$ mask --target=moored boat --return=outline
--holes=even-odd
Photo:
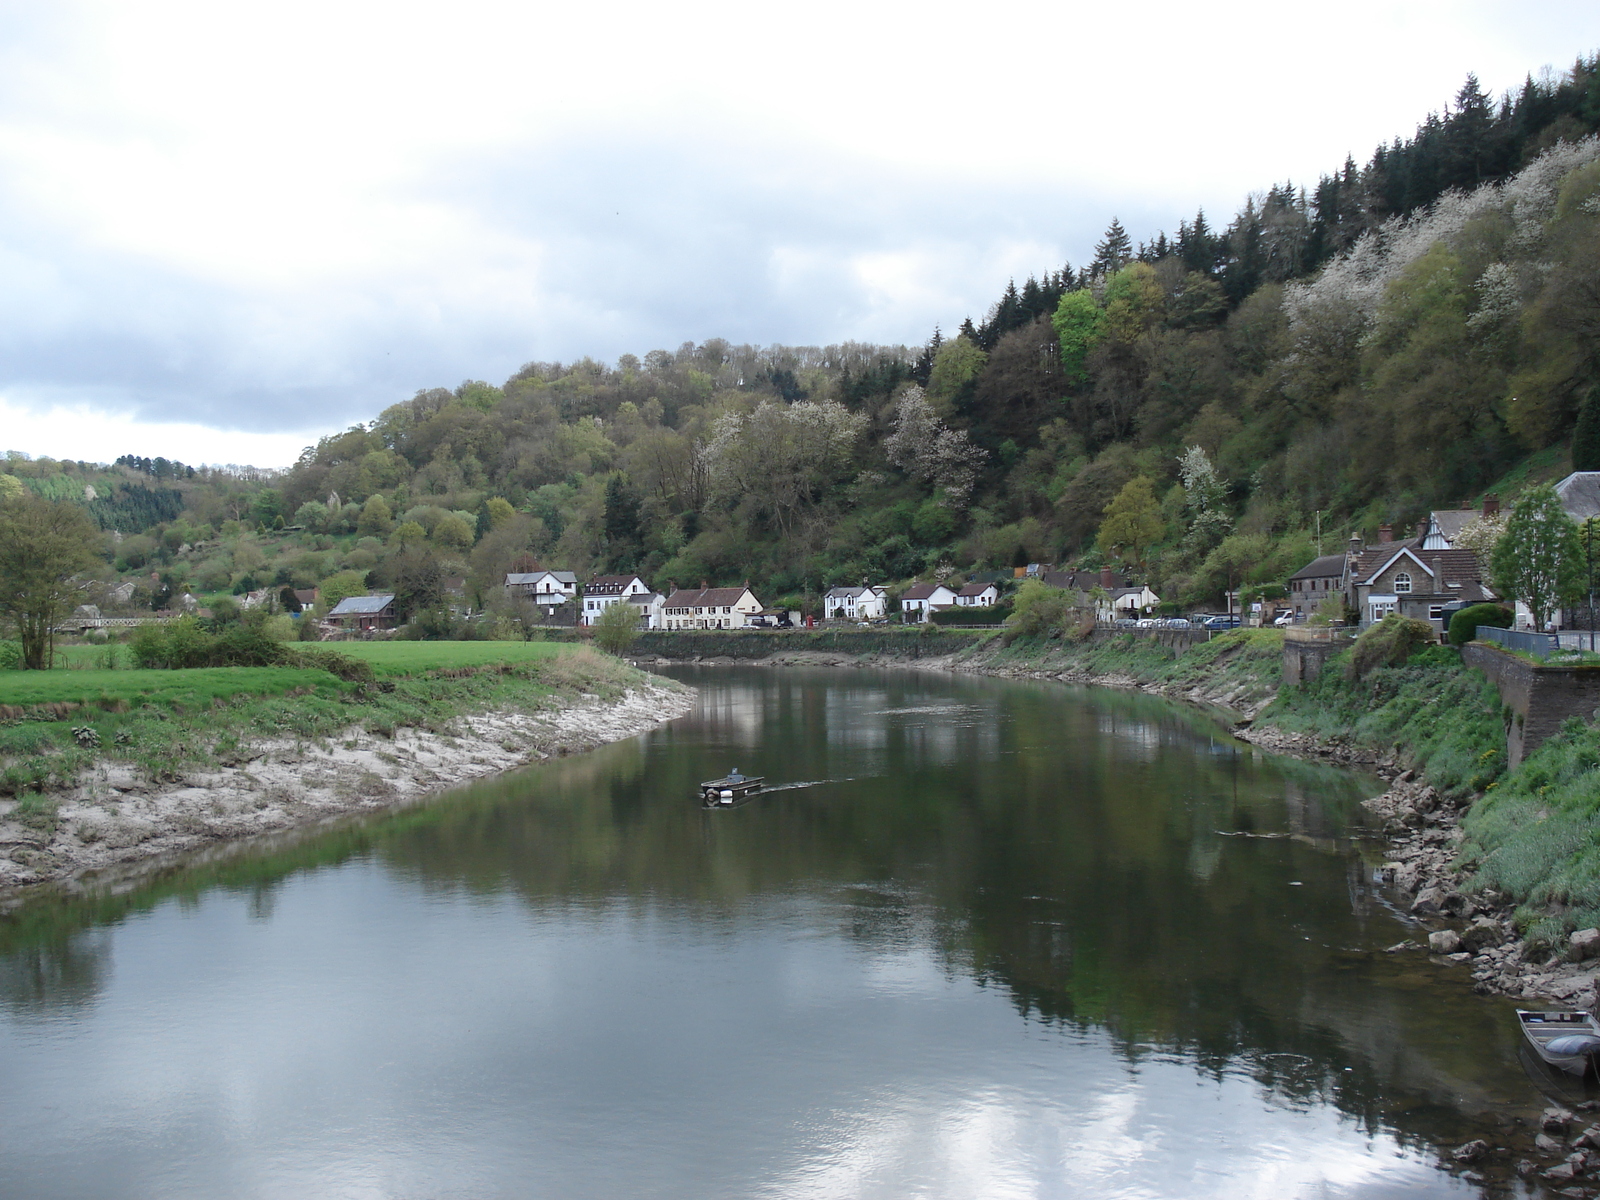
[[[700,787],[702,801],[707,807],[728,806],[749,798],[762,790],[764,777],[751,777],[742,775],[737,767],[726,776],[718,779],[703,782]]]
[[[1597,1060],[1600,1056],[1600,1022],[1588,1012],[1544,1011],[1516,1010],[1523,1033],[1539,1057],[1545,1062],[1571,1074],[1581,1077],[1597,1073]]]

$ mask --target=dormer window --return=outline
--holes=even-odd
[[[1394,577],[1393,590],[1396,594],[1409,594],[1412,590],[1412,580],[1410,574],[1406,572],[1400,572]]]

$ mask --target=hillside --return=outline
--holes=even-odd
[[[1583,58],[1567,73],[1492,102],[1470,78],[1446,110],[1358,166],[1349,160],[1308,190],[1285,182],[1251,198],[1216,231],[1204,215],[1138,243],[1114,220],[1090,265],[1059,267],[1007,290],[984,318],[921,346],[740,347],[716,339],[617,362],[531,363],[502,383],[430,389],[316,445],[285,473],[194,469],[162,460],[125,459],[113,468],[11,457],[3,473],[47,495],[84,500],[108,534],[108,571],[148,583],[151,604],[177,589],[211,593],[285,584],[306,587],[346,571],[373,587],[462,574],[482,600],[516,563],[642,573],[657,583],[750,580],[795,604],[835,583],[1117,558],[1174,603],[1205,604],[1229,586],[1280,579],[1314,554],[1317,531],[1333,539],[1460,503],[1493,485],[1560,473],[1579,407],[1600,378],[1600,58]]]

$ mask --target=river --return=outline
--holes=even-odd
[[[507,1198],[1416,1197],[1479,1195],[1473,1179],[1440,1169],[1438,1149],[1537,1113],[1544,1101],[1518,1065],[1509,1005],[1470,995],[1465,976],[1383,948],[1416,933],[1369,880],[1383,853],[1359,807],[1373,780],[1256,751],[1195,710],[1143,695],[913,672],[673,668],[702,692],[696,712],[643,737],[466,787],[410,809],[203,856],[113,887],[40,895],[0,919],[0,1197]],[[736,766],[774,788],[733,811],[702,811],[694,785]]]

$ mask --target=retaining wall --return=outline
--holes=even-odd
[[[1488,643],[1474,642],[1463,647],[1463,662],[1481,670],[1495,685],[1510,714],[1507,731],[1508,765],[1513,769],[1545,740],[1557,732],[1564,721],[1573,715],[1589,721],[1600,706],[1600,667],[1537,663]]]

